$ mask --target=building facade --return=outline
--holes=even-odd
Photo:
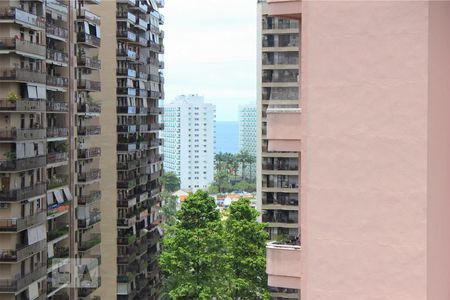
[[[298,235],[298,228],[299,212],[298,208],[299,198],[299,155],[298,151],[277,150],[269,149],[269,141],[267,135],[267,112],[272,109],[293,110],[298,109],[298,101],[299,93],[298,89],[299,59],[299,22],[281,17],[275,17],[267,14],[267,3],[259,0],[258,7],[258,33],[259,38],[258,51],[258,86],[257,109],[258,118],[257,159],[257,205],[262,214],[262,221],[267,223],[270,240],[295,239]],[[275,300],[278,295],[287,295],[291,298],[296,298],[298,291],[294,289],[279,289],[275,286],[271,286],[273,294]]]
[[[1,193],[0,199],[0,299],[72,299],[89,297],[101,283],[101,277],[99,273],[100,255],[100,238],[99,233],[100,211],[98,186],[100,178],[99,161],[101,151],[93,140],[93,136],[100,133],[99,123],[100,106],[91,99],[100,89],[99,74],[100,62],[96,58],[100,44],[100,19],[90,12],[99,1],[66,1],[52,0],[29,1],[9,0],[0,2],[0,115],[1,121],[0,158]]]
[[[160,151],[163,142],[158,133],[163,127],[161,116],[163,112],[160,103],[164,96],[164,77],[163,73],[164,33],[160,27],[164,22],[164,17],[160,12],[164,5],[164,0],[117,0],[103,2],[97,7],[96,12],[104,20],[103,27],[109,29],[102,39],[100,57],[103,62],[101,73],[103,89],[98,98],[102,101],[103,116],[100,121],[102,128],[102,134],[98,142],[103,146],[104,154],[101,167],[104,177],[101,187],[102,194],[108,199],[109,204],[102,207],[102,213],[105,217],[100,230],[102,235],[102,286],[97,293],[103,299],[158,299],[161,287],[160,283],[158,261],[160,232],[159,227],[160,186],[159,179],[162,173],[162,155]]]
[[[302,300],[323,299],[384,299],[445,300],[450,294],[450,277],[449,262],[450,238],[446,230],[450,222],[449,150],[450,96],[447,80],[450,74],[450,63],[447,50],[450,44],[450,3],[431,1],[369,1],[359,2],[337,1],[289,1],[269,0],[267,10],[268,15],[300,20],[302,66],[299,86],[298,109],[280,109],[276,107],[267,111],[267,126],[268,148],[273,151],[297,151],[301,153],[301,179],[299,216],[300,240],[295,246],[272,242],[267,249],[267,270],[270,286],[300,289]]]
[[[164,138],[164,149],[165,161],[164,168],[166,172],[173,172],[180,178],[181,188],[194,190],[201,189],[207,189],[214,179],[214,158],[215,106],[204,102],[203,96],[193,95],[184,95],[176,98],[175,101],[165,106],[164,120],[165,126],[163,134]]]
[[[257,124],[257,114],[256,105],[251,104],[249,105],[244,105],[239,107],[239,147],[240,151],[245,151],[252,155],[256,157],[256,146]]]

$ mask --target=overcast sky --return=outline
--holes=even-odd
[[[166,0],[165,8],[161,11],[165,17],[165,24],[163,28],[165,32],[165,102],[170,103],[179,94],[199,94],[205,96],[206,101],[216,104],[217,114],[217,121],[237,121],[238,105],[256,102],[256,0]]]

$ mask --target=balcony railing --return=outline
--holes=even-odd
[[[100,69],[101,67],[101,62],[99,59],[91,57],[88,57],[84,55],[77,57],[77,64],[80,68],[80,66],[92,69]]]
[[[52,164],[64,162],[68,161],[68,153],[64,152],[60,152],[62,153],[49,153],[47,156],[47,164]]]
[[[0,219],[0,231],[21,231],[31,226],[44,223],[46,221],[47,215],[45,211],[40,212],[34,215],[16,218],[4,219]]]
[[[97,81],[88,80],[84,79],[79,79],[78,82],[77,87],[78,85],[78,89],[82,90],[93,91],[101,91],[101,82]]]
[[[47,48],[47,53],[46,58],[60,63],[68,63],[68,54],[58,50],[54,49]]]
[[[91,191],[88,195],[84,195],[78,196],[78,205],[86,205],[94,202],[101,199],[101,191]]]
[[[0,130],[0,140],[8,140],[21,141],[39,139],[45,139],[46,135],[46,130],[44,129],[13,129],[9,130]]]
[[[44,183],[37,183],[31,186],[13,190],[6,190],[0,191],[0,201],[5,201],[9,202],[16,201],[21,201],[30,198],[39,196],[45,194],[46,190],[46,184]]]
[[[68,112],[69,110],[68,103],[66,102],[56,102],[50,101],[52,102],[47,102],[47,111],[54,112]]]
[[[93,13],[85,9],[82,9],[82,10],[78,12],[78,18],[87,20],[95,24],[100,25],[101,25],[101,21],[100,17]]]
[[[4,160],[0,160],[0,172],[22,171],[30,169],[39,168],[40,168],[46,165],[46,157],[44,156],[40,156],[38,157],[24,158],[20,159]]]
[[[81,159],[90,159],[92,158],[101,156],[101,148],[99,147],[91,147],[93,148],[83,149],[79,149],[78,152],[78,158]]]
[[[48,230],[47,235],[47,240],[50,241],[54,240],[65,235],[69,233],[69,225],[65,223],[60,223],[55,225],[55,228],[51,229]]]
[[[137,40],[137,35],[135,33],[128,30],[124,30],[118,29],[117,33],[117,37],[121,38],[125,38],[130,41],[132,42],[136,42]]]
[[[13,279],[0,279],[0,292],[11,292],[18,291],[24,288],[29,285],[33,282],[45,276],[47,272],[47,266],[43,264],[36,266],[33,271],[22,275],[20,274],[16,275]]]
[[[92,125],[90,126],[79,126],[78,129],[78,135],[83,136],[97,135],[101,134],[101,126],[97,125]]]
[[[68,86],[68,79],[64,77],[59,76],[55,76],[47,75],[47,85],[59,87],[63,88],[67,88]]]
[[[26,26],[26,25],[34,27],[41,29],[45,29],[45,19],[36,15],[30,13],[18,8],[1,8],[0,11],[0,20],[13,20],[18,23],[22,24]]]
[[[284,245],[272,242],[266,246],[267,258],[267,263],[266,267],[269,285],[287,288],[300,289],[301,273],[302,264],[301,263],[301,247],[297,245]]]
[[[101,178],[101,170],[99,169],[93,169],[89,171],[81,173],[78,174],[78,181],[81,182],[87,182],[99,179]]]
[[[78,219],[78,227],[83,228],[85,228],[95,224],[101,221],[101,214],[98,210],[98,212],[94,212],[90,213],[89,217],[85,219]]]
[[[78,106],[78,112],[81,113],[101,113],[101,105],[97,104],[93,104],[83,103]]]
[[[50,127],[52,128],[47,128],[47,138],[56,138],[67,137],[68,135],[68,128],[54,128]]]
[[[3,50],[13,50],[24,53],[36,55],[44,57],[46,52],[46,47],[43,45],[38,44],[16,38],[0,38],[0,51]]]
[[[48,35],[52,35],[62,39],[67,39],[69,34],[67,29],[58,26],[50,23],[47,23],[46,27],[46,31]]]
[[[92,47],[100,47],[101,41],[101,39],[95,36],[81,32],[80,31],[77,35],[77,42],[85,44]]]
[[[101,234],[99,233],[97,234],[91,234],[88,239],[84,240],[79,242],[78,247],[79,251],[86,251],[97,245],[101,243]]]
[[[33,111],[45,111],[45,101],[37,100],[24,100],[26,99],[13,101],[5,99],[0,99],[0,111],[20,111],[20,112],[24,111],[28,112]]]
[[[47,185],[48,190],[52,189],[67,185],[69,180],[69,177],[66,175],[55,175],[49,179]]]
[[[2,68],[0,71],[0,80],[5,81],[10,81],[31,82],[45,84],[46,82],[46,74],[42,72],[28,69],[23,69],[19,67],[14,67],[10,68]]]
[[[20,261],[34,254],[44,250],[47,249],[47,242],[46,240],[42,240],[38,242],[30,245],[16,245],[16,249],[14,250],[11,249],[7,250],[0,250],[0,261]]]

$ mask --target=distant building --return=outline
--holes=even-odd
[[[257,119],[256,104],[250,104],[248,105],[244,105],[239,107],[239,149],[246,151],[255,156],[256,156],[256,147],[257,141],[256,137],[257,133]]]
[[[215,123],[215,105],[204,102],[204,97],[196,95],[183,95],[177,97],[175,101],[165,106],[165,110],[164,119],[165,127],[163,132],[165,163],[164,167],[167,172],[174,172],[180,179],[182,189],[190,189],[194,191],[198,189],[207,189],[209,185],[214,179],[214,145],[215,137],[214,133]]]

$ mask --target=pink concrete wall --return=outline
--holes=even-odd
[[[428,128],[429,142],[428,165],[428,238],[428,300],[450,300],[450,175],[450,90],[449,86],[450,74],[450,61],[449,57],[450,41],[450,1],[431,1],[429,13],[430,18],[429,29],[429,89]]]
[[[300,275],[301,263],[301,251],[299,246],[292,246],[270,245],[267,248],[267,264],[268,286],[300,289],[301,281]]]
[[[387,299],[392,300],[427,300],[427,161],[428,59],[428,1],[303,1],[302,71],[302,214],[302,299],[311,300]]]
[[[295,112],[271,112],[267,111],[267,137],[269,140],[268,151],[288,151],[299,152],[301,144],[300,142],[301,124],[301,111]]]

